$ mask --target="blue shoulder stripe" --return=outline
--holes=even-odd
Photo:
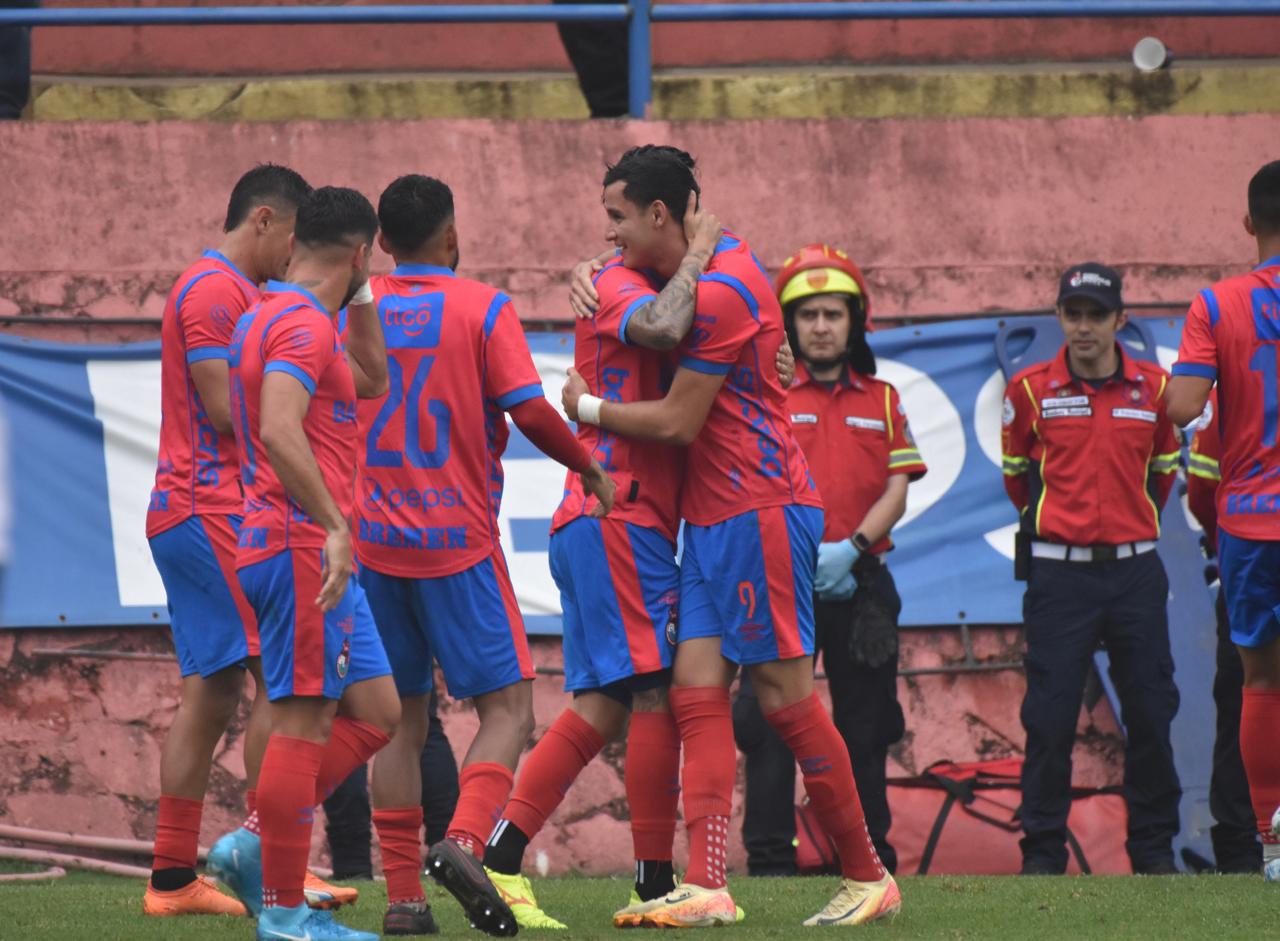
[[[1199,293],[1201,298],[1205,304],[1209,317],[1211,329],[1215,328],[1220,318],[1220,310],[1216,296],[1211,288],[1204,288]]]
[[[498,292],[491,302],[485,316],[483,331],[486,338],[489,337],[496,324],[497,318],[501,310],[506,304],[510,303],[510,298],[502,292]]]
[[[747,306],[752,318],[759,321],[759,303],[744,283],[735,277],[719,272],[710,272],[701,276],[700,281],[709,281],[723,284],[733,289],[742,299]]]
[[[179,294],[175,306],[175,312],[181,317],[181,308],[189,291],[202,279],[210,275],[221,273],[216,269],[210,269],[199,274],[192,278],[183,288]]]

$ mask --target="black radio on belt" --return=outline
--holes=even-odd
[[[1029,573],[1032,555],[1032,537],[1030,533],[1020,529],[1015,534],[1014,571],[1014,578],[1018,581],[1028,581]]]

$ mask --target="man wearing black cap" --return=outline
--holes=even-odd
[[[1179,455],[1178,433],[1166,414],[1164,396],[1168,375],[1156,364],[1132,360],[1115,340],[1125,322],[1119,273],[1105,266],[1090,262],[1069,269],[1062,275],[1056,313],[1067,341],[1054,359],[1023,369],[1009,382],[1003,404],[1003,471],[1006,488],[1021,517],[1019,555],[1027,585],[1024,601],[1027,690],[1020,714],[1027,736],[1022,786],[1023,874],[1059,874],[1067,868],[1066,829],[1071,797],[1071,752],[1093,650],[1105,644],[1126,730],[1124,792],[1129,811],[1127,848],[1135,873],[1174,873],[1172,840],[1179,827],[1180,786],[1173,761],[1169,727],[1178,707],[1166,612],[1168,581],[1155,547],[1159,532],[1159,512],[1170,492]]]

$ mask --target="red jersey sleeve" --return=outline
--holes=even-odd
[[[886,385],[886,426],[889,430],[889,450],[888,467],[890,475],[907,474],[912,482],[926,475],[927,469],[910,428],[905,408],[896,389],[890,385]]]
[[[698,285],[694,321],[680,363],[682,367],[713,375],[726,375],[739,357],[743,348],[760,331],[760,324],[751,305],[755,303],[745,289],[740,293],[733,285],[741,283],[729,276],[710,273],[701,278]]]
[[[322,374],[338,353],[337,337],[327,317],[313,310],[300,310],[286,314],[268,327],[263,342],[263,373],[283,372],[294,377],[313,395]]]
[[[235,325],[235,317],[231,311],[244,307],[240,293],[227,276],[214,272],[196,280],[183,297],[178,312],[188,363],[209,359],[227,359],[227,350]]]
[[[510,299],[505,294],[498,294],[493,299],[484,323],[485,350],[484,395],[503,410],[509,410],[522,402],[544,395],[541,379],[533,363],[526,338]]]
[[[1005,488],[1016,509],[1021,513],[1027,505],[1030,494],[1028,475],[1031,465],[1031,450],[1034,443],[1034,424],[1038,415],[1038,404],[1027,379],[1015,376],[1006,389],[1002,405],[1002,466]]]
[[[1195,298],[1184,320],[1178,358],[1172,369],[1172,376],[1184,375],[1216,380],[1218,371],[1217,346],[1213,330],[1217,319],[1218,303],[1211,289],[1205,289]]]
[[[607,265],[599,274],[594,282],[599,296],[599,305],[594,318],[600,331],[614,334],[622,343],[629,343],[626,332],[628,323],[632,315],[643,306],[656,300],[657,294],[643,274],[618,263]]]

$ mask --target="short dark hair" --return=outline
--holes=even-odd
[[[308,200],[298,207],[295,234],[296,242],[308,247],[339,246],[350,245],[357,239],[366,244],[371,243],[378,228],[378,220],[372,205],[363,194],[351,188],[326,186],[316,189]]]
[[[312,188],[300,174],[287,167],[268,163],[258,165],[241,176],[233,189],[228,205],[224,228],[224,232],[230,232],[244,222],[253,208],[264,203],[281,210],[296,211],[312,194]]]
[[[675,147],[663,145],[644,145],[627,150],[616,164],[607,166],[603,182],[605,189],[617,181],[625,181],[623,197],[643,208],[661,199],[677,222],[683,222],[690,191],[700,195],[700,187],[695,177],[696,163],[692,155]]]
[[[1257,171],[1250,181],[1248,188],[1248,211],[1256,232],[1265,235],[1280,234],[1280,159],[1265,165]]]
[[[395,179],[381,194],[377,214],[384,238],[395,254],[409,254],[417,251],[430,241],[455,214],[453,196],[449,187],[440,180],[418,174],[408,174]]]

